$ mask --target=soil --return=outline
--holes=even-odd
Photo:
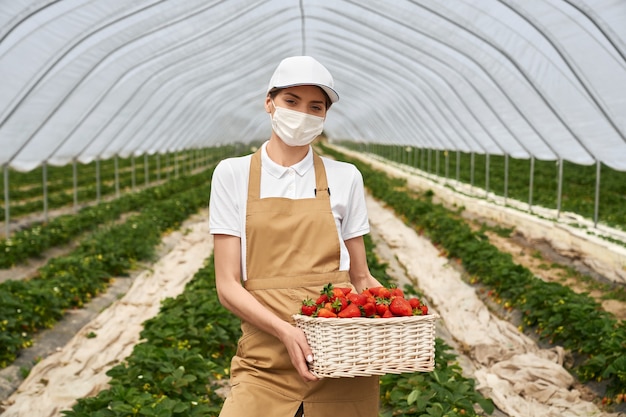
[[[567,286],[577,293],[586,293],[597,301],[604,310],[612,314],[619,320],[626,320],[626,302],[613,299],[604,299],[606,292],[592,284],[596,282],[606,283],[610,281],[586,267],[576,260],[565,257],[556,253],[550,245],[545,242],[530,241],[521,234],[514,231],[507,238],[491,231],[485,231],[492,245],[496,246],[501,251],[511,254],[515,262],[527,268],[537,277],[547,282],[555,282]],[[474,230],[480,229],[486,220],[464,213]],[[582,280],[581,276],[589,277],[593,280]],[[568,273],[568,268],[577,272],[577,274]]]
[[[606,300],[602,298],[604,291],[568,272],[568,268],[575,270],[580,274],[589,276],[602,283],[606,280],[590,271],[574,259],[569,259],[559,255],[546,242],[532,242],[527,240],[519,233],[514,232],[505,238],[492,231],[485,231],[491,243],[503,251],[511,254],[516,262],[531,270],[535,275],[547,281],[553,281],[569,286],[576,291],[588,293],[597,299],[604,309],[622,320],[626,317],[626,303],[618,300]],[[5,399],[19,386],[21,367],[28,368],[38,359],[59,351],[72,337],[79,330],[105,308],[124,294],[131,285],[136,274],[127,279],[119,279],[108,294],[90,308],[70,313],[64,325],[59,325],[39,337],[39,351],[32,349],[30,355],[23,355],[23,360],[12,367],[13,380],[9,387],[0,387],[0,402]],[[63,247],[49,250],[41,258],[30,261],[26,264],[7,270],[0,271],[0,282],[7,279],[23,279],[34,275],[39,267],[45,264],[50,258],[69,252],[77,243],[73,243]],[[403,275],[403,268],[394,260],[393,247],[387,247],[377,238],[381,252],[387,252],[385,257],[390,261],[391,275]],[[486,223],[484,219],[464,213],[473,228],[479,229]],[[595,394],[589,388],[577,386],[585,400],[591,401]],[[460,359],[469,370],[468,376],[471,376],[470,360],[460,355]],[[167,244],[159,250],[161,254],[167,253],[170,248]],[[71,212],[71,207],[54,213]],[[452,343],[453,337],[448,335],[447,339]],[[376,237],[375,227],[371,232]]]

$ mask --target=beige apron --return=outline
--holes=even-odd
[[[339,271],[340,246],[331,207],[325,170],[321,158],[314,153],[314,165],[316,177],[316,197],[305,199],[271,198],[260,199],[261,154],[259,149],[251,158],[246,220],[247,278],[245,286],[261,303],[281,318],[293,323],[292,315],[299,311],[302,300],[308,297],[317,298],[322,287],[330,282],[339,286],[351,286],[348,271]],[[327,417],[330,413],[355,417],[378,417],[379,391],[378,377],[329,378],[314,382],[304,382],[291,363],[286,347],[276,338],[246,322],[242,322],[242,336],[231,365],[231,390],[219,417],[251,417],[258,416],[293,417],[299,407],[304,402],[304,417]]]

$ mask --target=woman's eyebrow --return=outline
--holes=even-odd
[[[288,95],[291,96],[296,99],[301,100],[301,97],[293,93],[289,92],[285,92],[284,95]],[[323,100],[313,100],[310,102],[315,103],[320,103],[325,104],[325,101]]]

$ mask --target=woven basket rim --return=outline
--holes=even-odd
[[[438,319],[439,315],[435,313],[431,313],[426,315],[419,315],[398,317],[382,318],[361,317],[343,318],[336,317],[338,318],[313,317],[300,314],[295,314],[292,316],[294,320],[304,322],[316,322],[327,323],[330,325],[353,325],[358,324],[381,325],[385,323],[394,324],[398,324],[406,322],[427,321],[432,321]]]

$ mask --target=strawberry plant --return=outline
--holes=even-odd
[[[423,156],[427,154],[434,154],[442,161],[438,163],[429,163],[427,158],[420,157],[409,159],[403,145],[370,145],[370,151],[397,162],[416,167],[424,171],[443,177],[456,179],[467,184],[488,187],[490,192],[503,196],[505,192],[505,157],[500,155],[489,155],[489,169],[487,170],[487,157],[483,154],[458,153],[459,161],[457,166],[457,153],[450,152],[446,169],[444,160],[446,152],[442,152],[439,158],[433,150],[413,148],[411,154]],[[562,210],[576,213],[590,219],[594,217],[594,202],[596,167],[577,164],[563,160]],[[623,209],[624,199],[626,192],[626,172],[617,171],[602,164],[601,169],[601,183],[599,220],[609,225],[626,230],[626,213]],[[557,208],[558,164],[553,161],[535,160],[532,187],[532,204],[550,208]],[[522,202],[528,201],[530,190],[530,159],[508,158],[508,173],[507,196]],[[346,142],[344,146],[354,148],[354,143]],[[472,157],[474,161],[474,168],[472,171]]]
[[[145,322],[141,335],[142,343],[135,346],[132,353],[124,362],[108,371],[107,375],[111,377],[110,388],[102,391],[95,397],[79,399],[76,405],[70,410],[62,412],[64,416],[80,417],[85,416],[119,417],[134,416],[218,416],[223,400],[215,391],[229,366],[231,357],[235,353],[237,341],[240,335],[239,320],[220,305],[216,293],[213,263],[211,258],[186,286],[184,292],[175,298],[164,299],[157,316]]]
[[[477,413],[475,406],[478,405],[486,414],[492,414],[495,408],[491,400],[485,398],[475,390],[475,381],[464,377],[451,348],[440,339],[436,339],[435,369],[431,372],[426,373],[402,374],[389,374],[381,377],[381,417],[403,416],[408,417],[412,416],[455,417],[485,415]]]
[[[106,288],[111,277],[127,274],[136,262],[151,259],[163,232],[176,227],[191,214],[206,204],[206,197],[209,193],[208,180],[205,185],[184,192],[171,194],[167,200],[147,202],[140,213],[128,217],[124,223],[103,228],[82,241],[78,247],[68,255],[51,259],[47,264],[40,268],[36,277],[26,281],[7,281],[0,284],[0,316],[2,320],[0,330],[0,367],[5,367],[14,360],[20,349],[30,346],[33,334],[40,329],[51,327],[64,313],[66,309],[79,307]]]
[[[542,339],[550,343],[558,343],[578,355],[574,371],[582,381],[607,381],[607,395],[618,397],[626,392],[626,363],[623,353],[626,349],[626,325],[601,309],[597,302],[586,294],[578,294],[569,288],[556,283],[547,283],[534,276],[528,269],[514,263],[510,255],[501,252],[491,244],[483,233],[472,231],[460,215],[432,202],[432,193],[421,194],[407,189],[403,181],[396,178],[390,178],[386,173],[373,169],[368,165],[357,160],[348,158],[332,149],[324,148],[325,152],[355,164],[363,174],[365,184],[374,197],[386,202],[400,216],[420,233],[424,234],[448,256],[460,261],[475,283],[480,283],[492,289],[494,295],[523,313],[525,326],[534,331]]]
[[[140,209],[151,202],[168,198],[173,194],[200,186],[205,183],[210,176],[210,171],[169,181],[164,184],[142,190],[136,193],[126,194],[115,200],[93,206],[85,207],[75,214],[62,215],[51,220],[47,223],[35,223],[21,230],[14,232],[10,238],[0,240],[0,267],[7,268],[23,262],[29,258],[42,255],[43,251],[52,247],[68,243],[80,234],[92,231],[101,225],[111,222],[117,219],[124,213]]]

